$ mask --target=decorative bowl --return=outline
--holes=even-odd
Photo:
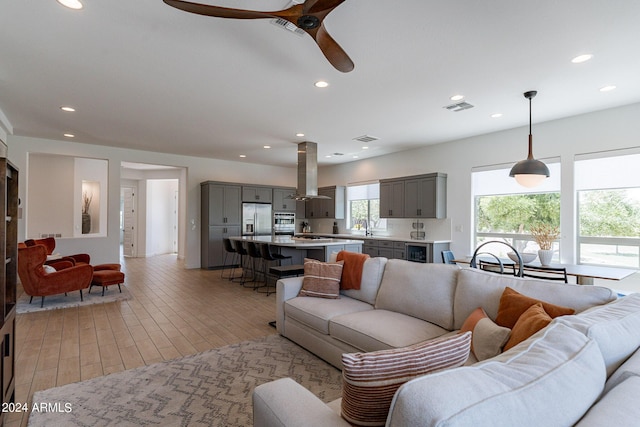
[[[537,254],[533,253],[529,253],[522,252],[520,255],[524,264],[529,263],[535,260],[537,256]],[[518,259],[517,255],[513,252],[508,252],[507,254],[510,259],[517,263]]]

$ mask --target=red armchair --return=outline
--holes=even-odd
[[[93,274],[93,268],[90,264],[75,265],[50,273],[46,272],[44,266],[47,256],[47,248],[43,245],[37,245],[33,246],[18,247],[18,273],[25,292],[30,297],[30,304],[34,296],[41,296],[41,307],[43,307],[45,295],[47,296],[79,290],[81,301],[83,300],[83,295],[82,290],[87,288],[91,282]],[[69,261],[63,261],[55,265],[59,268],[70,265]]]
[[[45,246],[47,255],[52,255],[56,245],[55,238],[51,237],[40,239],[33,239],[25,240],[24,245],[28,247],[30,246],[41,245]],[[70,261],[75,265],[80,264],[90,264],[90,254],[74,254],[76,255],[61,256],[63,257],[50,261],[46,261],[45,264],[52,264],[60,259],[64,259]]]

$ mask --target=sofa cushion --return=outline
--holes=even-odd
[[[373,310],[373,306],[364,302],[346,297],[338,299],[308,298],[304,297],[297,297],[286,301],[284,304],[284,311],[287,318],[293,319],[324,334],[329,334],[329,322],[332,318],[343,314],[369,310]]]
[[[536,303],[527,309],[519,318],[511,331],[511,335],[504,347],[504,351],[508,350],[531,336],[548,325],[553,320],[545,310],[542,303]]]
[[[456,288],[454,308],[454,329],[459,329],[467,317],[479,306],[483,308],[491,319],[496,319],[500,298],[504,290],[508,286],[522,294],[558,305],[572,308],[580,312],[593,306],[607,303],[616,299],[618,294],[610,289],[597,286],[584,286],[571,284],[555,283],[540,280],[526,279],[482,271],[474,268],[462,268],[458,274],[458,282]]]
[[[540,303],[546,313],[552,318],[564,315],[570,315],[575,313],[575,310],[569,307],[559,306],[551,303],[526,296],[521,294],[510,287],[506,287],[501,295],[498,312],[496,319],[496,324],[512,329],[523,313],[535,304]]]
[[[381,257],[374,257],[366,260],[363,265],[362,278],[359,290],[341,290],[341,294],[366,302],[370,304],[374,305],[387,261],[387,258]]]
[[[554,323],[512,349],[486,361],[470,366],[430,374],[404,384],[396,393],[390,411],[389,426],[409,426],[480,425],[482,420],[492,420],[488,424],[495,426],[537,427],[542,426],[569,426],[575,424],[596,400],[603,389],[605,378],[605,370],[601,354],[596,343],[574,330],[564,325]]]
[[[339,290],[344,261],[340,261],[333,263],[325,263],[312,259],[304,258],[304,276],[302,288],[298,296],[305,296],[334,299],[339,298]]]
[[[454,265],[426,263],[422,264],[396,259],[390,259],[386,265],[379,292],[375,304],[376,308],[406,314],[433,323],[447,330],[453,330],[453,301],[459,267]]]
[[[467,333],[441,338],[402,348],[365,353],[348,353],[342,355],[343,380],[342,416],[352,424],[367,426],[383,426],[386,420],[390,404],[397,389],[406,382],[419,376],[444,369],[462,365],[468,358],[470,349],[471,333]]]
[[[633,375],[640,376],[640,350],[636,350],[634,354],[625,361],[608,379],[605,385],[605,393],[617,386],[621,382],[628,377]]]
[[[640,419],[640,405],[638,405],[637,399],[640,392],[640,377],[635,375],[625,379],[624,381],[608,393],[597,403],[589,410],[576,427],[624,426],[637,426]]]
[[[607,368],[608,377],[640,346],[640,294],[636,293],[621,298],[614,302],[600,307],[596,307],[578,315],[559,318],[557,320],[583,333],[597,342],[602,352]]]
[[[472,331],[472,337],[471,350],[477,362],[493,357],[501,353],[503,347],[509,338],[511,330],[500,326],[494,323],[487,315],[483,309],[479,307],[466,319],[460,330],[462,332]]]
[[[448,332],[448,331],[434,324],[416,318],[392,311],[376,309],[376,310],[354,312],[336,316],[331,319],[329,329],[332,337],[346,343],[363,351],[372,351],[407,346],[438,337]]]

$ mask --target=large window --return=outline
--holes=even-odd
[[[560,163],[547,163],[552,176],[539,187],[534,189],[522,187],[516,183],[514,179],[509,177],[510,166],[503,168],[474,170],[472,174],[473,185],[475,234],[474,239],[474,248],[487,241],[500,241],[510,244],[520,251],[531,252],[536,252],[539,248],[529,233],[530,226],[544,224],[560,227]],[[508,247],[498,244],[493,247],[487,244],[486,250],[499,256],[506,256]],[[554,260],[559,261],[559,245],[557,241],[554,245]]]
[[[347,187],[348,215],[348,228],[352,231],[363,231],[386,230],[386,219],[380,218],[379,207],[380,202],[379,187],[379,183],[372,183],[374,184],[356,185]]]
[[[580,263],[616,266],[623,267],[640,268],[640,174],[637,169],[640,162],[640,154],[631,152],[623,154],[613,153],[579,156],[575,163],[578,222],[578,258]],[[603,173],[593,173],[599,170]]]

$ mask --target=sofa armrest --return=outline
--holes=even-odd
[[[308,427],[350,427],[348,423],[312,393],[290,378],[282,378],[256,387],[253,392],[253,427],[284,427],[288,426],[295,427],[303,426]]]
[[[293,277],[278,280],[276,284],[276,323],[277,331],[282,335],[284,335],[284,305],[285,301],[296,297],[302,288],[303,280],[303,276]]]

